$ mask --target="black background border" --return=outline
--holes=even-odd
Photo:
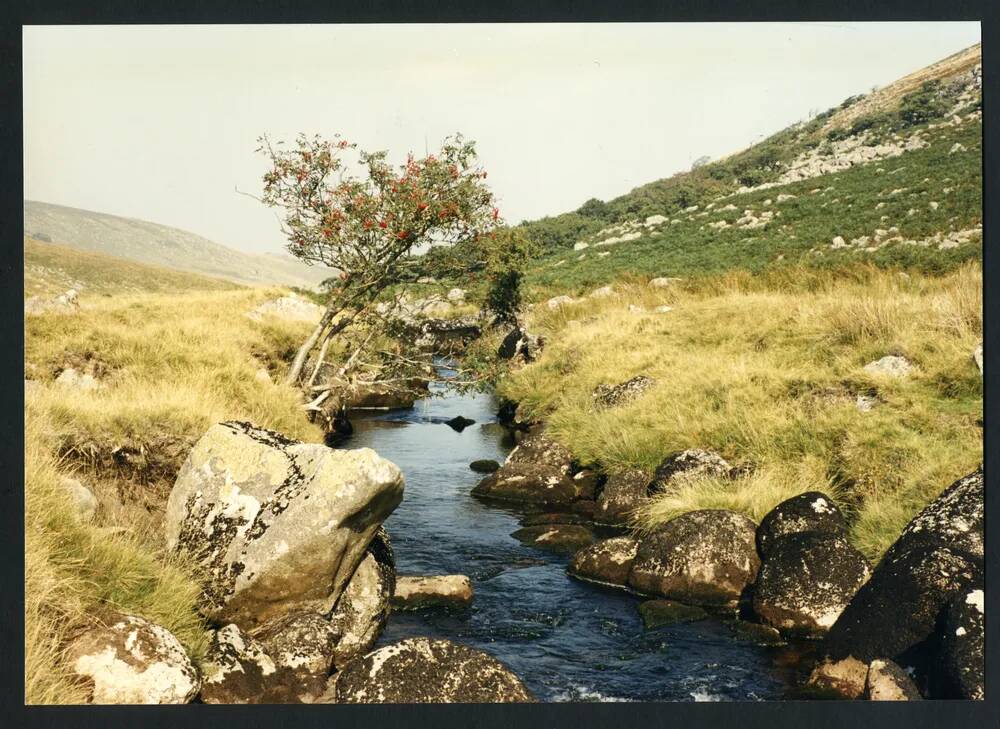
[[[858,725],[883,728],[966,727],[1000,728],[1000,639],[1000,583],[998,464],[996,443],[997,329],[1000,319],[993,211],[997,209],[997,143],[1000,138],[998,0],[766,0],[685,0],[668,3],[554,2],[492,2],[481,7],[469,2],[357,2],[198,0],[53,0],[4,4],[0,11],[0,115],[0,177],[4,181],[0,222],[0,293],[4,313],[0,318],[0,366],[6,375],[0,388],[1,435],[0,442],[0,703],[0,726],[68,727],[237,725],[243,729],[268,726],[403,729],[426,726],[439,728],[636,726],[641,727],[794,727],[809,729]],[[786,702],[488,705],[77,707],[25,707],[23,703],[23,419],[23,388],[17,388],[23,368],[23,217],[21,25],[59,24],[481,22],[908,21],[981,20],[984,77],[984,348],[986,356],[984,394],[986,501],[987,701],[929,701],[904,703],[792,701]]]

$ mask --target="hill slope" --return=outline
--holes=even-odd
[[[245,284],[282,284],[313,287],[331,275],[329,270],[306,266],[289,257],[273,255],[251,255],[234,250],[187,231],[150,222],[35,201],[24,201],[24,220],[25,234],[33,238],[148,264],[220,278]]]
[[[655,276],[687,275],[800,263],[829,266],[864,258],[878,264],[943,270],[980,255],[982,218],[981,171],[981,48],[978,44],[863,97],[854,97],[809,121],[796,124],[737,154],[640,187],[612,201],[590,200],[574,212],[521,224],[521,229],[541,246],[544,254],[528,274],[527,281],[540,293],[553,289],[578,290],[624,275]]]
[[[61,294],[72,287],[85,294],[150,293],[226,290],[239,288],[236,284],[225,280],[183,272],[77,249],[67,246],[24,238],[24,296],[49,296]]]

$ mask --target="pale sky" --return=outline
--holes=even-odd
[[[412,150],[420,155],[457,130],[474,140],[508,223],[569,211],[593,196],[606,200],[689,167],[694,158],[731,153],[854,94],[865,92],[980,41],[979,23],[637,24],[218,26],[93,26],[24,28],[25,198],[144,219],[189,230],[223,244],[254,252],[280,251],[284,242],[273,211],[234,190],[259,193],[266,162],[254,152],[259,134],[291,140],[297,132],[344,135],[368,149],[387,149],[396,161]]]

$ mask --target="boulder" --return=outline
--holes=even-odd
[[[580,494],[578,485],[567,475],[554,468],[526,463],[513,463],[505,465],[479,482],[472,492],[475,496],[499,500],[554,505],[566,505],[576,500]]]
[[[83,522],[90,522],[94,519],[98,505],[98,501],[94,494],[81,481],[64,475],[59,481],[60,485],[68,494],[74,517]]]
[[[168,549],[189,558],[200,567],[203,580],[203,610],[208,618],[221,623],[232,622],[247,630],[287,613],[309,611],[326,614],[335,604],[381,524],[402,500],[403,477],[398,468],[369,449],[333,450],[323,445],[298,443],[276,433],[237,421],[213,425],[193,448],[181,468],[167,504],[165,523]]]
[[[215,632],[202,665],[203,679],[200,699],[207,704],[287,703],[290,694],[289,687],[281,682],[274,662],[260,643],[244,633],[234,624],[228,624]]]
[[[415,344],[420,347],[434,351],[448,354],[461,353],[470,342],[480,337],[482,333],[481,325],[475,318],[469,317],[462,318],[431,318],[417,321],[411,329],[415,329]]]
[[[337,410],[374,409],[404,409],[413,407],[417,399],[426,395],[429,390],[429,381],[415,376],[402,383],[381,383],[359,379],[335,388]]]
[[[765,647],[773,647],[786,645],[786,642],[778,630],[770,626],[744,620],[736,619],[730,625],[733,635],[739,641]]]
[[[876,701],[899,701],[920,700],[922,697],[911,677],[898,665],[890,660],[882,659],[877,659],[869,663],[865,689],[865,699]]]
[[[96,390],[102,387],[101,383],[89,372],[80,372],[76,369],[72,367],[68,367],[61,372],[55,381],[56,384],[64,387],[86,391]]]
[[[888,355],[866,365],[863,369],[869,374],[899,378],[909,375],[914,369],[913,365],[904,357],[893,355]]]
[[[497,461],[489,459],[482,459],[471,462],[469,466],[472,471],[479,473],[492,473],[499,469],[500,465]]]
[[[572,478],[578,490],[579,494],[578,498],[584,500],[593,501],[598,491],[605,481],[605,477],[599,472],[588,469],[582,469],[574,474]]]
[[[140,617],[131,615],[112,615],[105,625],[90,629],[71,644],[66,653],[66,666],[90,688],[90,702],[96,704],[188,704],[198,693],[201,680],[178,639],[165,628]]]
[[[567,295],[560,295],[549,299],[546,303],[547,308],[551,310],[555,310],[565,305],[577,303],[579,301]]]
[[[444,423],[457,432],[461,433],[466,428],[475,423],[474,420],[466,418],[463,416],[455,416]]]
[[[364,556],[330,614],[329,619],[336,635],[333,657],[335,665],[342,666],[349,660],[370,650],[386,625],[391,610],[390,604],[397,582],[394,557],[389,536],[384,528],[380,528],[368,546]]]
[[[973,359],[980,373],[983,374],[983,345],[981,341],[977,346],[973,353]]]
[[[570,504],[570,510],[574,513],[586,517],[588,522],[593,522],[596,509],[596,502],[588,499],[580,499]]]
[[[362,658],[355,659],[337,674],[334,685],[334,694],[338,703],[484,703],[533,702],[533,698],[523,684],[508,668],[488,654],[450,641],[426,638],[411,638],[382,648]]]
[[[799,532],[785,535],[772,542],[758,574],[754,589],[753,610],[764,622],[789,634],[815,636],[823,634],[831,627],[858,590],[870,577],[871,569],[866,559],[842,535],[817,532]]]
[[[505,361],[520,357],[526,362],[535,361],[540,351],[543,343],[540,337],[527,332],[516,325],[503,339],[498,349],[498,356]]]
[[[298,613],[276,619],[263,628],[256,637],[279,671],[286,675],[285,683],[294,687],[294,698],[301,703],[312,703],[324,693],[334,658],[334,648],[338,641],[337,631],[326,619],[314,613]]]
[[[656,599],[643,602],[639,605],[639,611],[646,629],[653,629],[668,625],[698,621],[708,617],[708,613],[702,608],[697,606],[687,605],[669,600]]]
[[[521,463],[545,466],[556,469],[562,473],[567,474],[571,471],[573,460],[572,453],[564,446],[546,435],[544,431],[529,433],[508,455],[505,464]]]
[[[658,277],[650,280],[649,285],[655,288],[666,288],[682,280],[680,278],[672,277]]]
[[[558,553],[572,553],[594,542],[595,536],[589,528],[579,525],[557,524],[523,527],[510,535],[530,546]]]
[[[533,526],[559,524],[567,525],[571,524],[580,525],[588,525],[592,523],[586,516],[578,513],[546,512],[527,515],[519,521],[522,527]]]
[[[648,489],[650,493],[665,493],[686,482],[702,478],[728,478],[732,466],[717,453],[699,449],[689,449],[669,456],[657,467]]]
[[[584,579],[612,585],[626,585],[637,553],[638,541],[633,537],[623,536],[598,541],[576,552],[568,568],[569,574]]]
[[[630,516],[647,498],[649,485],[651,478],[649,474],[643,471],[633,469],[611,474],[598,494],[595,520],[601,523],[620,525],[626,524]]]
[[[51,299],[47,299],[40,297],[30,297],[24,300],[24,315],[40,315],[48,312],[71,313],[78,311],[80,307],[78,292],[73,288],[64,293]]]
[[[825,696],[850,699],[857,699],[862,697],[866,689],[869,665],[849,655],[848,657],[833,661],[829,660],[819,662],[813,670],[808,680],[808,686],[812,689],[822,692]]]
[[[471,582],[466,575],[453,575],[427,576],[401,576],[397,578],[395,594],[392,599],[392,605],[394,609],[410,610],[437,607],[464,608],[471,604],[474,594]]]
[[[606,298],[611,296],[615,294],[614,287],[609,285],[608,286],[604,286],[594,290],[587,296],[590,298]]]
[[[984,645],[985,617],[985,596],[982,581],[978,579],[974,584],[962,591],[952,600],[945,618],[941,648],[942,658],[941,664],[945,683],[944,690],[949,698],[983,700],[985,663]]]
[[[762,558],[766,558],[769,553],[771,545],[780,538],[790,534],[812,532],[834,535],[846,535],[847,531],[846,521],[838,507],[826,495],[812,490],[790,498],[780,503],[764,516],[757,530],[756,538],[758,550]]]
[[[464,303],[466,291],[460,288],[451,288],[446,296],[447,300],[453,303]]]
[[[623,405],[638,398],[656,385],[656,379],[643,375],[639,375],[616,385],[600,384],[593,390],[592,397],[595,407],[601,409]]]
[[[691,604],[735,606],[744,590],[756,577],[760,564],[755,545],[755,524],[744,515],[725,510],[700,510],[681,515],[641,538],[628,584],[640,592],[662,596]]]

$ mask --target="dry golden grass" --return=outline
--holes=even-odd
[[[732,483],[708,481],[691,484],[654,502],[638,518],[647,529],[689,509],[723,507],[741,510],[757,520],[779,501],[807,490],[825,490],[850,513],[854,543],[868,555],[876,558],[896,537],[909,518],[954,479],[972,470],[982,460],[982,379],[970,355],[982,336],[981,271],[975,264],[936,279],[863,267],[838,272],[792,271],[754,276],[740,272],[655,290],[638,281],[618,285],[615,297],[590,299],[549,312],[544,303],[534,309],[531,325],[549,338],[541,359],[504,380],[500,392],[548,422],[554,435],[567,444],[578,458],[613,470],[633,466],[652,468],[672,452],[692,447],[715,449],[732,462],[748,460],[759,466],[753,475]],[[657,378],[658,385],[633,403],[596,414],[589,395],[597,384],[621,382],[640,373]],[[887,354],[906,355],[918,369],[902,381],[865,373],[864,365]],[[875,394],[881,402],[869,413],[857,410],[857,394]],[[675,307],[668,313],[651,313],[662,303]],[[629,304],[645,307],[649,314],[630,313]]]

